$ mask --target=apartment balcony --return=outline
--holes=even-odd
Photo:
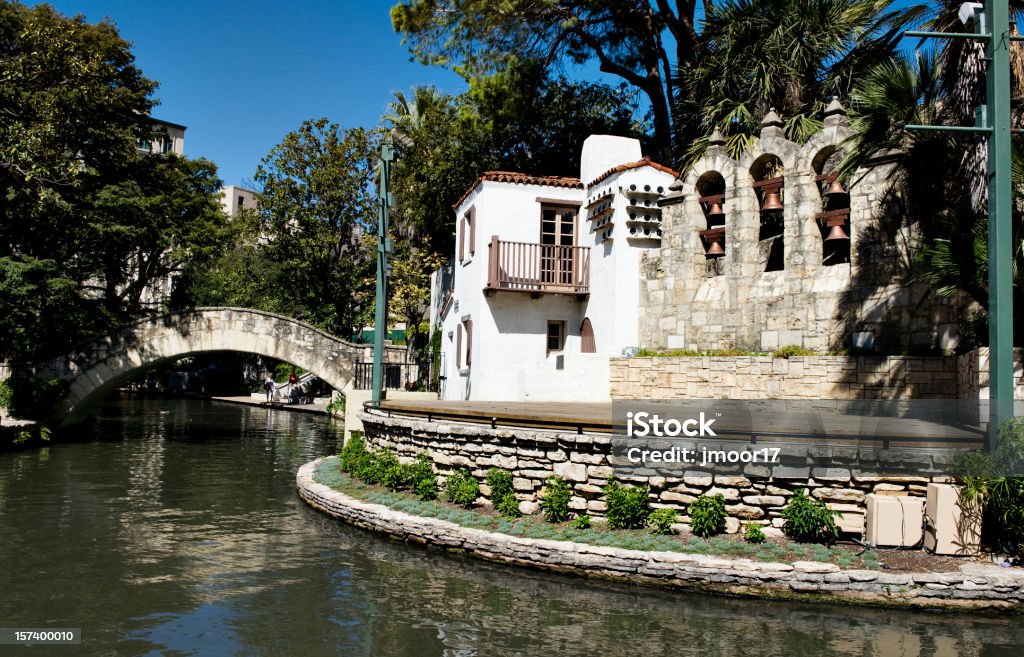
[[[489,296],[501,291],[528,293],[535,298],[545,294],[560,294],[576,296],[581,301],[590,295],[589,283],[590,247],[550,245],[546,244],[502,241],[494,236],[488,247],[488,275],[485,293]]]

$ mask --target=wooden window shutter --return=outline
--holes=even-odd
[[[456,363],[457,369],[462,369],[462,354],[463,332],[462,324],[458,324],[456,334]]]
[[[585,318],[581,326],[581,353],[596,353],[596,343],[592,325],[589,318]]]
[[[465,241],[465,220],[464,218],[460,221],[459,230],[459,243],[458,254],[459,262],[464,261]]]
[[[473,323],[471,319],[465,321],[466,327],[466,366],[470,367],[472,363],[473,330]]]
[[[470,255],[475,254],[475,248],[476,238],[475,240],[476,231],[475,210],[472,208],[466,216],[469,228],[469,251]]]

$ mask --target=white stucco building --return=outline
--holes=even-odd
[[[152,134],[146,138],[140,139],[137,145],[140,152],[159,155],[175,154],[180,156],[184,155],[184,138],[187,127],[183,125],[150,117],[150,122],[152,126]]]
[[[432,324],[442,330],[442,397],[446,399],[607,401],[609,397],[608,358],[638,344],[639,263],[642,252],[659,246],[661,238],[659,199],[678,174],[643,157],[638,140],[596,134],[584,142],[579,178],[548,177],[509,172],[485,172],[455,207],[457,228],[453,270],[437,274],[433,288]]]

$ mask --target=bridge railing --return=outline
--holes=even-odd
[[[385,389],[410,389],[422,386],[432,391],[430,382],[430,365],[428,361],[421,363],[384,363],[383,376]],[[354,362],[353,375],[353,385],[355,390],[368,390],[372,388],[372,361]]]

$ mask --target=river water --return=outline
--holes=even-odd
[[[516,569],[392,541],[344,525],[306,507],[295,495],[295,473],[302,463],[336,451],[339,429],[321,417],[208,402],[135,400],[109,403],[81,441],[0,456],[0,627],[81,627],[82,646],[0,647],[0,655],[211,655],[268,656],[369,655],[385,657],[475,656],[810,656],[833,655],[886,657],[1019,656],[1024,650],[1024,624],[1017,618],[921,613],[746,600],[615,585]]]

